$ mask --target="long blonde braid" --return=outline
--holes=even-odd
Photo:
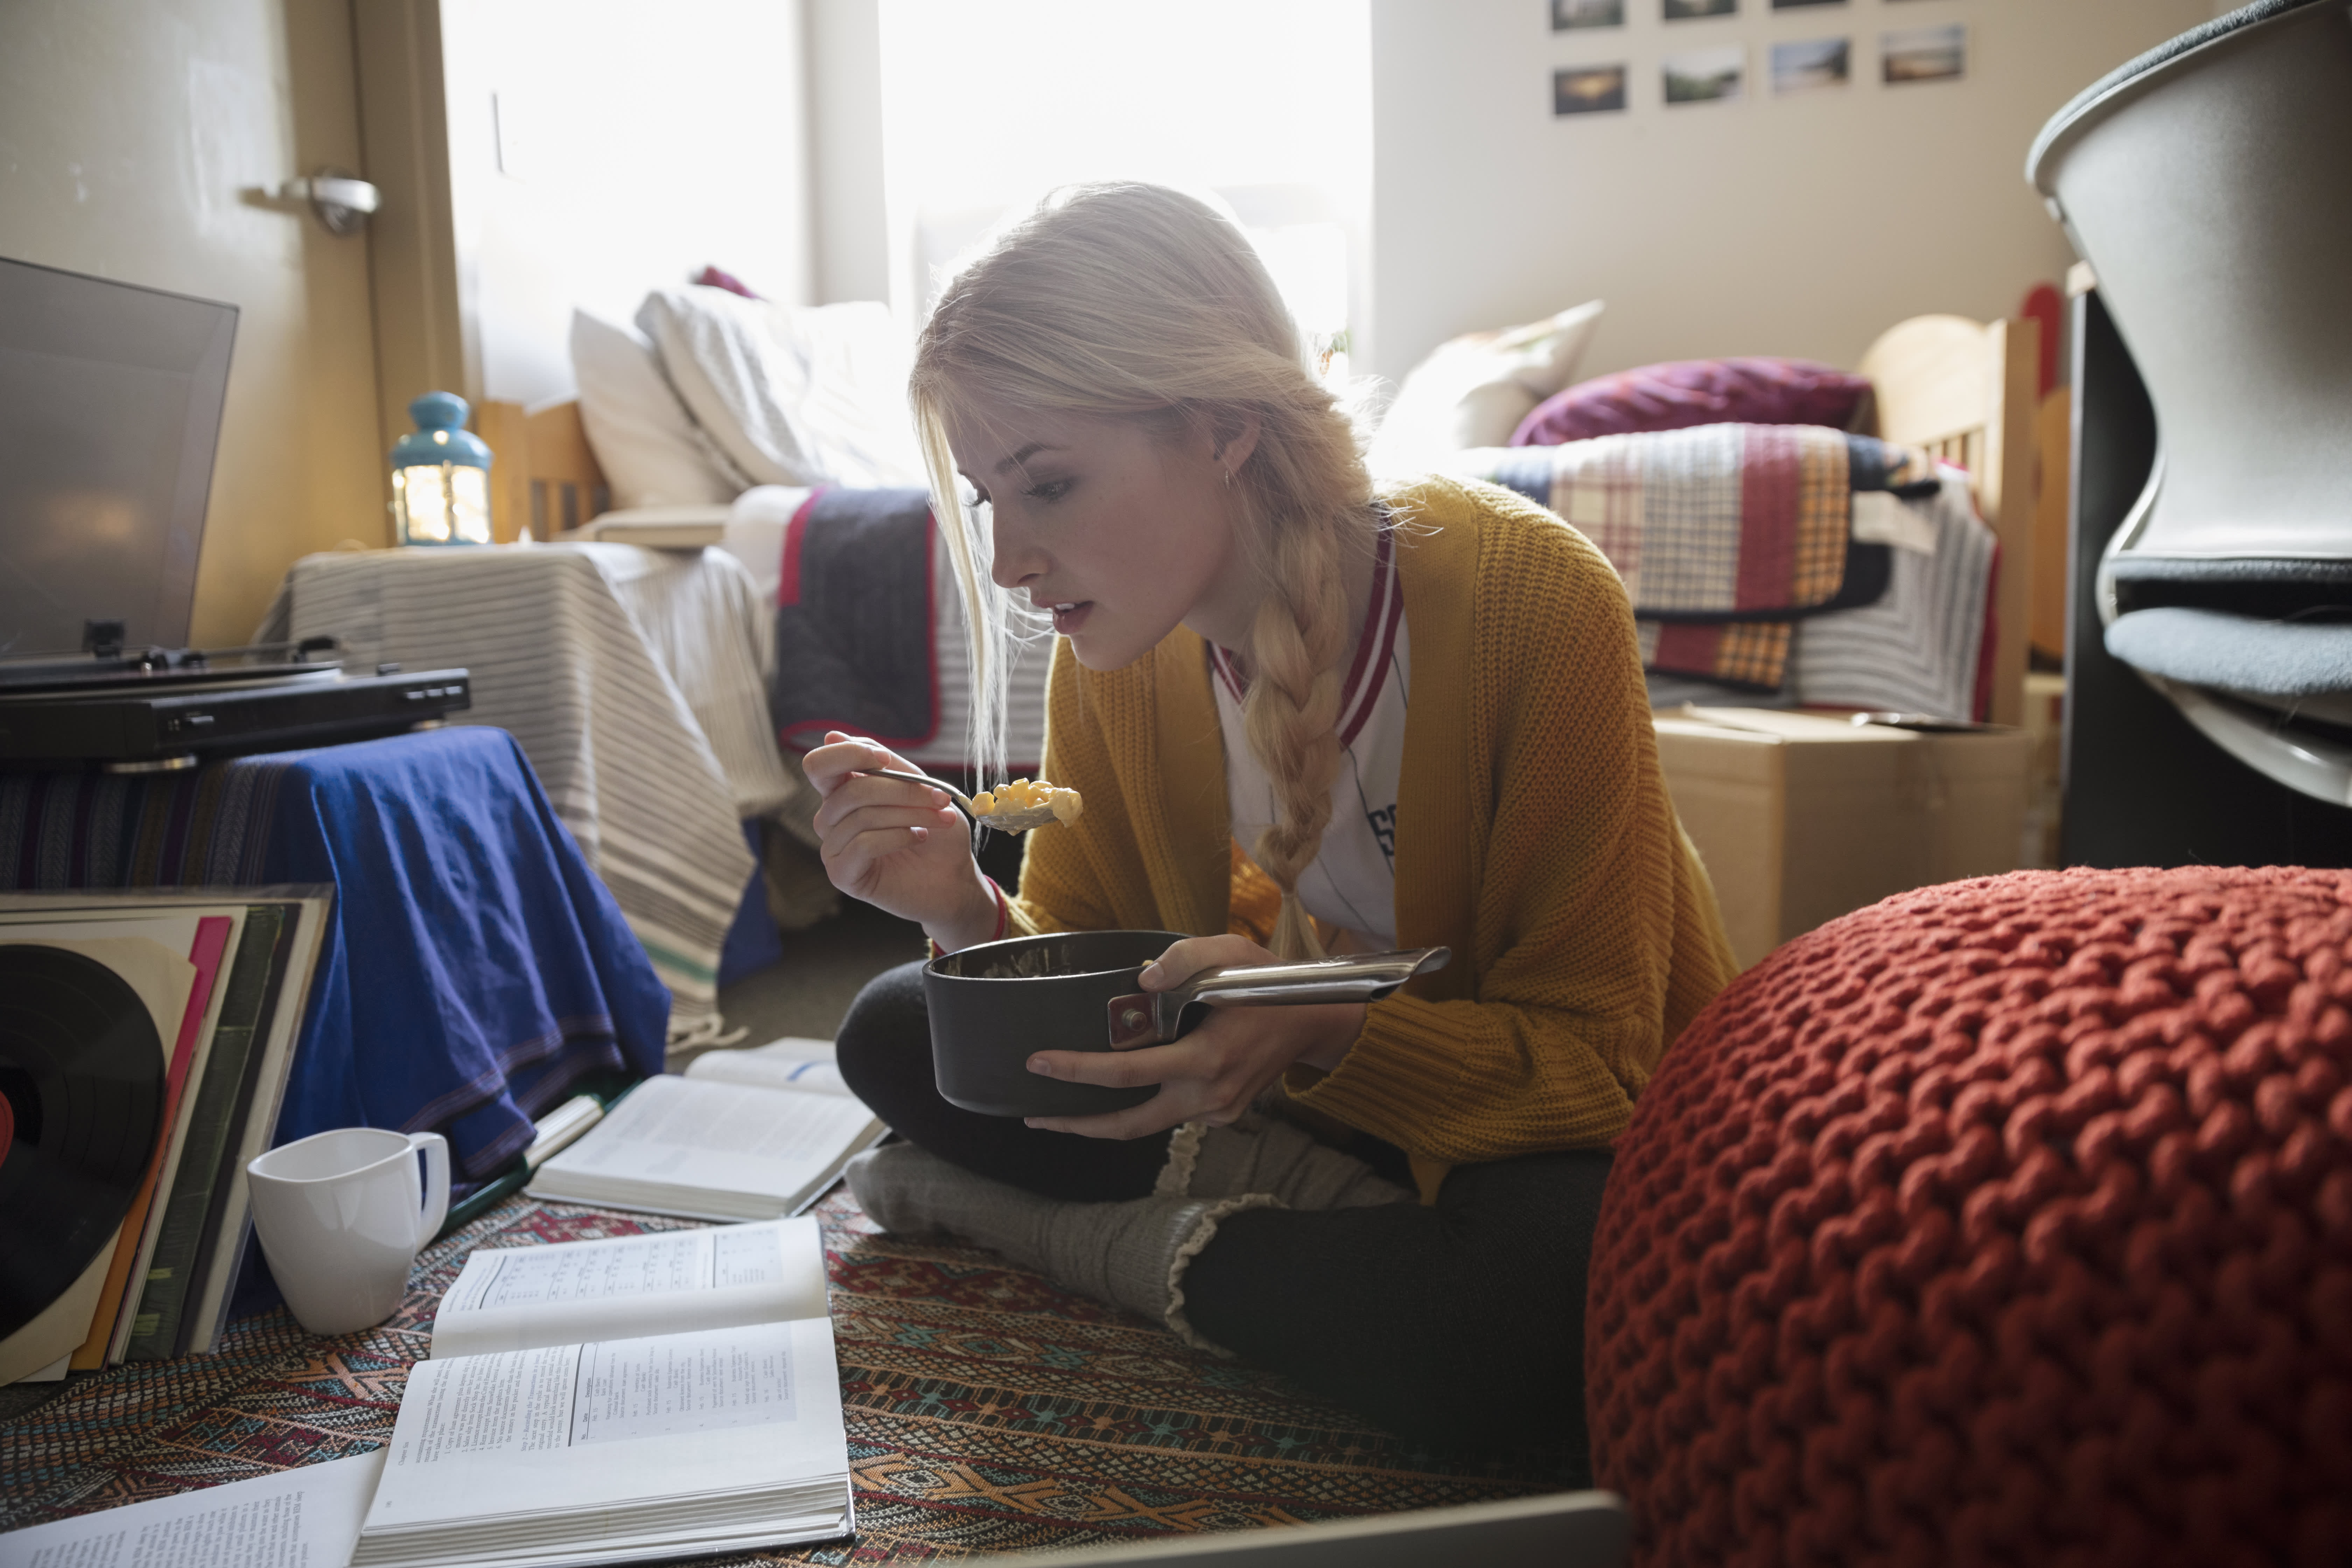
[[[1371,562],[1377,521],[1355,421],[1309,365],[1296,327],[1256,253],[1236,226],[1205,204],[1166,187],[1118,183],[1066,189],[1001,236],[948,281],[919,338],[909,391],[940,518],[974,629],[974,754],[987,763],[1001,757],[1009,605],[987,577],[987,534],[962,507],[944,432],[949,409],[969,395],[1024,406],[1137,418],[1166,440],[1211,434],[1220,444],[1253,419],[1259,436],[1246,460],[1230,470],[1242,543],[1269,588],[1243,651],[1252,677],[1244,702],[1246,740],[1275,785],[1276,817],[1251,853],[1285,895],[1272,946],[1283,957],[1320,955],[1321,946],[1297,900],[1297,882],[1318,853],[1341,754],[1336,733],[1349,617],[1347,583]]]
[[[1276,820],[1260,834],[1252,856],[1285,894],[1271,945],[1278,957],[1323,957],[1324,949],[1297,895],[1297,880],[1315,859],[1331,814],[1331,787],[1343,757],[1337,732],[1349,621],[1344,552],[1328,519],[1322,519],[1276,533],[1269,574],[1274,587],[1256,615],[1247,651],[1251,678],[1244,700],[1244,732],[1276,791]]]

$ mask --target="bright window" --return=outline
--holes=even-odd
[[[891,232],[894,305],[911,321],[929,307],[939,272],[1001,220],[1059,184],[1105,178],[1145,179],[1216,195],[1247,228],[1302,327],[1321,348],[1342,346],[1360,299],[1370,160],[1368,0],[1197,0],[1177,6],[1115,0],[882,0],[886,186]]]

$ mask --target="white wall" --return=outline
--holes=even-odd
[[[365,240],[329,235],[303,207],[273,199],[278,183],[324,165],[362,166],[349,8],[341,0],[0,0],[0,256],[234,303],[240,307],[189,637],[198,647],[245,643],[291,560],[349,539],[386,543],[384,451],[378,447]]]
[[[2037,129],[2079,89],[2133,55],[2210,17],[2212,0],[1855,0],[1778,12],[1748,0],[1736,18],[1663,23],[1658,0],[1628,0],[1625,26],[1551,33],[1545,0],[1373,0],[1373,292],[1366,367],[1392,380],[1455,332],[1528,321],[1596,296],[1610,302],[1585,373],[1678,358],[1769,353],[1852,364],[1880,330],[1911,314],[1945,310],[1986,320],[2012,312],[2032,283],[2059,279],[2072,254],[2021,175],[2024,154]],[[1882,86],[1877,79],[1880,33],[1955,21],[1969,27],[1969,76],[1959,82]],[[1734,42],[1748,47],[1747,96],[1738,102],[1663,105],[1659,65],[1665,53]],[[1776,99],[1765,79],[1770,42],[1838,36],[1854,39],[1852,85]],[[1555,67],[1622,60],[1633,65],[1628,110],[1554,118],[1549,86]]]
[[[442,25],[459,287],[480,395],[530,403],[574,395],[566,339],[574,305],[626,322],[648,289],[684,283],[706,263],[722,267],[770,299],[801,304],[812,297],[803,24],[800,0],[442,0]]]
[[[805,0],[813,258],[813,303],[887,300],[890,272],[887,218],[884,195],[884,136],[881,38],[877,0]]]
[[[1276,277],[1314,329],[1338,327],[1349,312],[1346,251],[1361,250],[1370,153],[1367,0],[1200,0],[1174,8],[1100,0],[882,0],[879,43],[891,303],[911,330],[929,308],[943,268],[997,224],[1060,184],[1108,178],[1155,181],[1221,195],[1248,229],[1291,229],[1292,247],[1261,231]]]

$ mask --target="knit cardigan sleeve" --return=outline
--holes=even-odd
[[[1398,823],[1400,945],[1442,940],[1447,924],[1407,882],[1406,847],[1418,826],[1404,808],[1418,795],[1428,820],[1454,805],[1467,809],[1466,833],[1445,834],[1466,854],[1471,949],[1427,984],[1370,1007],[1361,1037],[1331,1074],[1294,1070],[1289,1085],[1296,1098],[1442,1165],[1611,1142],[1673,1037],[1736,971],[1706,875],[1678,826],[1658,765],[1629,600],[1612,569],[1582,535],[1519,499],[1484,487],[1454,494],[1480,511],[1468,630],[1467,689],[1452,695],[1429,689],[1420,629],[1413,633],[1417,702],[1460,701],[1466,718],[1465,743],[1442,762],[1461,798],[1431,805],[1432,786],[1408,784]]]

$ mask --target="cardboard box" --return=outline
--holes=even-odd
[[[1684,707],[1654,715],[1660,761],[1680,822],[1697,847],[1713,881],[1735,954],[1745,968],[1790,938],[1898,891],[2016,868],[2021,862],[2032,742],[2024,731],[2003,729],[1938,732],[1854,725],[1843,717],[1765,710]]]

